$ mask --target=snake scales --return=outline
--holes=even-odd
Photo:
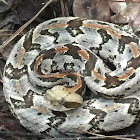
[[[48,135],[55,136],[57,132],[68,133],[82,133],[86,131],[101,133],[125,128],[131,125],[139,119],[140,101],[140,62],[139,39],[132,33],[124,31],[118,26],[110,23],[73,17],[63,17],[50,20],[40,24],[36,28],[31,30],[27,33],[17,42],[8,59],[6,64],[3,78],[4,84],[4,88],[3,88],[5,97],[10,106],[12,112],[24,127],[36,133],[43,133]]]

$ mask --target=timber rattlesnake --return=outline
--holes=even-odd
[[[10,106],[12,112],[24,127],[36,133],[44,133],[55,137],[56,132],[69,133],[82,133],[85,131],[98,132],[100,133],[122,129],[131,125],[138,120],[140,107],[140,64],[139,39],[134,34],[123,31],[119,26],[109,23],[100,21],[90,20],[74,17],[64,17],[60,18],[52,19],[38,25],[36,28],[31,30],[19,40],[12,51],[6,64],[3,78],[4,86],[4,91],[5,97]]]

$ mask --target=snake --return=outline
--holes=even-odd
[[[49,135],[56,138],[59,132],[67,135],[76,134],[82,134],[86,132],[101,133],[119,130],[130,126],[138,121],[140,117],[140,57],[139,38],[131,32],[125,31],[119,26],[112,23],[75,17],[58,17],[44,22],[27,32],[16,44],[10,54],[5,66],[3,77],[3,89],[6,101],[8,102],[12,114],[16,117],[20,124],[33,133]]]

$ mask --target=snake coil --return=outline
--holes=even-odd
[[[64,17],[60,18],[52,19],[40,24],[34,29],[31,30],[22,37],[17,43],[11,53],[6,63],[3,79],[4,83],[4,88],[3,88],[5,97],[10,106],[12,112],[24,127],[36,133],[44,133],[48,135],[55,136],[56,132],[69,133],[82,133],[86,131],[102,133],[103,132],[113,131],[127,127],[131,125],[139,119],[140,105],[140,62],[139,39],[132,33],[127,32],[123,30],[118,26],[110,23],[73,17]]]

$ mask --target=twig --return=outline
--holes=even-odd
[[[11,35],[10,36],[14,34],[10,32],[13,32],[17,30],[0,30],[0,36],[7,36]],[[24,34],[20,33],[18,34],[22,35]]]
[[[16,31],[13,35],[0,46],[0,49],[4,47],[9,43],[20,33],[33,21],[37,18],[40,14],[48,5],[54,1],[56,0],[49,0],[41,9],[37,14],[28,21]]]
[[[126,2],[132,3],[136,3],[140,2],[139,0],[129,0]],[[119,0],[121,1],[113,0],[108,1],[111,2],[125,2],[127,1]]]
[[[0,32],[7,32],[16,31],[14,30],[5,30],[1,29]]]
[[[125,138],[118,136],[107,136],[99,134],[88,132],[86,131],[85,133],[96,136],[104,138],[111,138],[121,140],[137,140],[135,139],[129,138]]]
[[[14,131],[7,131],[9,132],[5,131],[0,131],[0,136],[3,137],[14,137],[12,136],[16,137],[15,136],[20,137],[24,138],[22,137],[27,138],[41,138],[39,139],[46,138],[44,136],[35,134],[34,133],[30,133],[17,131],[13,132]]]
[[[0,36],[10,36],[14,34],[10,33],[12,34],[8,33],[10,34],[0,34]],[[18,33],[18,35],[19,35],[19,34]]]
[[[0,83],[3,83],[2,79],[0,79]]]
[[[62,13],[63,18],[65,15],[65,8],[63,0],[60,0],[60,2]]]
[[[1,1],[8,6],[8,3],[4,0],[0,0]]]

